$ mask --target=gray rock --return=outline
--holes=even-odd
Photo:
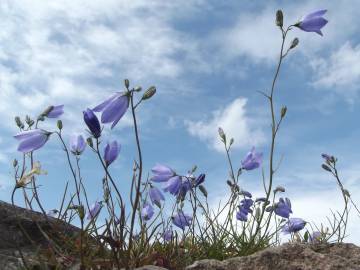
[[[253,270],[253,269],[260,270],[332,270],[360,270],[360,248],[352,244],[347,244],[343,243],[339,244],[302,244],[298,243],[292,244],[288,243],[277,247],[272,247],[248,256],[231,258],[223,261],[211,260],[204,260],[198,261],[186,268],[186,270]]]

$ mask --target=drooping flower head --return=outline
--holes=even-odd
[[[72,135],[70,139],[70,151],[75,155],[81,155],[84,150],[85,150],[86,144],[86,143],[82,135]]]
[[[165,201],[165,199],[163,195],[159,189],[153,186],[149,189],[149,196],[152,203],[158,205],[160,208],[161,206],[161,200]]]
[[[182,212],[184,211],[180,210],[179,210],[176,215],[172,216],[172,221],[174,225],[184,230],[186,226],[190,226],[191,225],[192,217]]]
[[[107,167],[108,166],[118,157],[118,156],[120,152],[120,145],[116,142],[118,141],[112,141],[111,143],[107,143],[107,144],[104,150],[104,159]]]
[[[242,200],[241,200],[240,204],[238,208],[239,208],[238,212],[236,214],[236,218],[241,221],[247,221],[247,218],[248,214],[252,212],[251,206],[253,205],[253,200],[251,199],[246,198]]]
[[[46,117],[51,118],[57,118],[64,113],[63,107],[64,109],[64,105],[59,105],[57,106],[53,106],[52,110],[46,115]]]
[[[192,187],[192,185],[190,179],[187,177],[182,177],[181,185],[177,194],[178,198],[181,200],[183,200],[185,197],[187,193]]]
[[[249,192],[245,190],[240,190],[239,195],[241,195],[245,197],[252,198],[252,194]]]
[[[290,218],[287,223],[283,226],[282,231],[285,234],[294,233],[299,231],[303,229],[305,226],[307,222],[300,218]]]
[[[168,242],[169,240],[170,242],[173,236],[173,232],[172,229],[168,229],[164,231],[162,235],[163,239]]]
[[[111,128],[113,128],[119,121],[125,113],[128,108],[129,104],[129,97],[127,93],[120,93],[120,92],[115,94],[94,108],[93,111],[98,112],[102,112],[101,118],[101,122],[104,123],[108,123],[112,122],[112,124]]]
[[[158,164],[152,168],[152,173],[154,174],[151,178],[150,180],[154,182],[164,182],[168,181],[171,177],[175,176],[175,172],[169,167],[165,165]]]
[[[154,214],[154,210],[151,204],[150,204],[146,202],[143,206],[142,210],[141,211],[141,217],[146,221],[150,220]]]
[[[87,219],[90,220],[96,217],[100,211],[101,209],[101,203],[97,201],[95,203],[90,206],[89,212],[87,216]]]
[[[99,138],[101,135],[101,129],[99,121],[97,117],[92,110],[88,109],[85,111],[83,111],[84,120],[89,129],[91,133],[95,138]]]
[[[21,152],[26,153],[31,152],[40,148],[47,142],[51,134],[51,133],[41,129],[33,129],[35,130],[24,131],[14,136],[14,138],[15,138],[20,141],[20,143],[17,150]]]
[[[304,31],[309,32],[315,32],[322,36],[321,28],[322,28],[329,22],[321,16],[327,12],[327,10],[319,10],[314,12],[313,12],[303,17],[303,19],[295,25],[297,27]]]
[[[176,176],[171,177],[165,184],[163,188],[163,189],[165,192],[169,192],[174,195],[177,195],[182,185],[182,181],[180,176],[174,175]]]
[[[291,204],[290,200],[287,198],[286,197],[284,201],[283,197],[278,200],[280,201],[275,204],[274,209],[275,214],[284,218],[289,218],[290,214],[291,212],[292,214]]]
[[[245,158],[241,163],[242,165],[242,169],[248,170],[252,170],[257,168],[261,165],[262,159],[262,153],[259,153],[255,152],[255,147],[253,147],[251,151],[247,153],[246,157]]]

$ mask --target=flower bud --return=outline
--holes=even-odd
[[[15,119],[16,124],[19,128],[23,128],[24,126],[24,125],[21,120],[19,116],[16,116]]]
[[[41,114],[40,116],[45,117],[54,109],[54,106],[48,106]]]
[[[294,38],[291,44],[289,49],[292,49],[296,47],[299,43],[299,39],[298,38]]]
[[[274,191],[274,193],[281,192],[285,192],[285,188],[281,186],[277,186]]]
[[[29,124],[31,120],[31,118],[27,115],[26,114],[25,121],[28,125]]]
[[[87,144],[92,148],[93,148],[93,141],[91,137],[88,137],[86,140]]]
[[[33,121],[35,120],[30,120],[28,124],[30,128],[32,126],[33,126],[35,122]]]
[[[57,122],[57,126],[59,130],[62,130],[63,126],[63,124],[61,120],[58,120]]]
[[[85,211],[83,206],[82,205],[77,208],[78,214],[80,219],[83,220],[85,216]]]
[[[17,167],[18,163],[17,159],[14,159],[13,162],[13,167]]]
[[[142,100],[146,100],[152,97],[156,92],[156,88],[155,86],[151,86],[144,94],[142,98]]]
[[[232,137],[230,140],[230,144],[229,142],[230,146],[234,143],[234,139]]]
[[[223,142],[226,142],[226,136],[222,128],[220,127],[219,126],[218,131],[219,135]]]
[[[227,180],[226,183],[231,187],[233,187],[233,185],[231,181],[229,180]]]
[[[322,168],[327,171],[332,172],[332,171],[328,165],[324,164],[322,164]]]
[[[283,118],[286,114],[287,111],[287,107],[285,106],[281,108],[281,118]]]
[[[201,185],[200,184],[199,189],[206,198],[208,194],[207,191],[203,185]]]
[[[348,197],[350,197],[350,194],[348,190],[347,189],[343,189],[343,193]]]
[[[134,91],[139,92],[143,89],[142,88],[141,86],[138,86],[134,88]]]
[[[124,82],[125,87],[128,89],[130,85],[129,80],[127,79],[125,79]]]
[[[281,10],[277,10],[276,15],[276,25],[280,27],[283,27],[283,12]]]

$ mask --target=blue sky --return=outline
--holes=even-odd
[[[326,152],[338,156],[340,173],[354,200],[360,204],[360,166],[357,162],[360,130],[357,123],[359,113],[360,51],[358,1],[220,1],[144,1],[113,0],[91,1],[3,1],[0,5],[0,111],[2,118],[0,125],[0,199],[8,201],[13,184],[11,159],[21,157],[16,151],[17,143],[12,137],[17,131],[13,120],[15,116],[36,115],[49,105],[66,104],[63,117],[65,136],[84,131],[81,110],[96,105],[114,92],[123,90],[123,79],[128,78],[132,85],[140,85],[146,88],[154,84],[157,88],[156,96],[142,105],[139,111],[141,136],[146,172],[158,162],[167,164],[184,175],[195,163],[207,175],[206,182],[208,191],[214,202],[224,197],[227,191],[225,184],[228,170],[223,150],[216,130],[220,125],[230,137],[234,137],[233,162],[239,166],[244,155],[254,146],[265,154],[264,169],[268,167],[268,155],[270,139],[270,120],[268,103],[257,91],[268,91],[273,75],[281,39],[279,30],[274,26],[274,14],[280,7],[285,13],[285,24],[293,23],[309,12],[321,8],[329,9],[326,17],[330,21],[323,30],[324,36],[293,30],[288,41],[297,36],[300,40],[299,46],[289,54],[282,68],[275,95],[277,111],[285,104],[289,109],[280,132],[276,154],[277,161],[283,153],[284,158],[274,183],[285,186],[293,205],[294,215],[319,224],[331,213],[329,209],[340,210],[342,206],[341,196],[333,179],[321,169],[321,153]],[[49,209],[55,208],[60,200],[66,181],[71,180],[70,171],[64,169],[66,159],[55,137],[35,155],[48,172],[48,176],[39,178],[41,196]],[[128,112],[111,134],[106,126],[104,140],[117,139],[122,145],[121,155],[112,168],[125,195],[130,183],[132,162],[136,155],[131,118]],[[91,199],[101,198],[101,173],[92,153],[87,150],[82,160],[82,168]],[[261,170],[243,174],[241,182],[244,188],[261,195]],[[360,243],[360,230],[356,214],[350,220],[348,241]],[[43,128],[55,129],[55,121],[49,121]]]

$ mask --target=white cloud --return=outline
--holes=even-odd
[[[360,81],[360,45],[352,46],[350,42],[347,42],[340,47],[337,51],[333,52],[329,58],[321,58],[313,60],[311,64],[315,72],[314,78],[316,78],[313,84],[317,87],[323,87],[331,89],[344,96],[350,101],[360,89],[358,86]]]
[[[199,121],[192,121],[186,120],[185,124],[189,133],[193,136],[197,137],[201,140],[207,142],[209,146],[219,151],[224,151],[224,147],[219,138],[218,131],[218,127],[222,127],[228,138],[234,138],[234,143],[233,147],[238,148],[248,148],[251,146],[257,146],[265,141],[265,137],[262,131],[257,126],[255,120],[247,116],[246,112],[246,108],[247,99],[243,98],[237,98],[225,108],[213,112],[213,116],[212,119]]]

